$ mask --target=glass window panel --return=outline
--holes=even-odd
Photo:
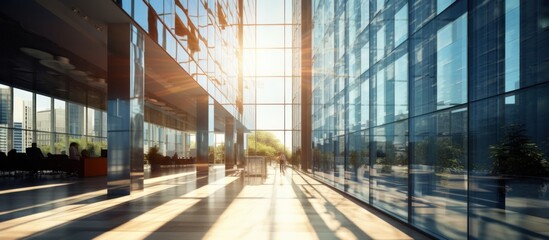
[[[285,123],[285,130],[292,130],[292,105],[285,105],[285,117],[284,115]]]
[[[51,131],[52,129],[52,98],[48,97],[42,95],[36,94],[36,129],[42,131]]]
[[[256,127],[255,121],[256,119],[256,110],[255,105],[244,105],[244,114],[242,115],[246,116],[245,120],[246,124],[247,127],[253,129]]]
[[[437,109],[441,109],[464,103],[467,99],[467,14],[463,14],[462,16],[440,29],[437,33]]]
[[[395,40],[394,44],[395,48],[398,46],[407,39],[408,35],[408,4],[405,4],[395,15],[395,27],[394,31],[395,35],[394,40]]]
[[[337,27],[338,32],[337,33],[337,45],[338,54],[337,56],[339,60],[343,55],[345,52],[345,46],[346,42],[345,41],[346,23],[344,15],[342,14],[339,19]]]
[[[149,29],[148,24],[148,11],[149,7],[146,5],[144,1],[132,1],[133,3],[133,14],[132,16],[135,21],[144,29]],[[160,1],[154,1],[157,2],[162,2]]]
[[[361,70],[361,74],[362,74],[368,70],[370,66],[370,60],[369,62],[370,54],[370,46],[369,42],[366,42],[360,51],[361,57],[361,64],[360,62]]]
[[[347,163],[345,171],[347,189],[346,192],[364,201],[368,202],[369,181],[367,172],[369,169],[368,162],[368,158],[364,158],[363,154],[368,152],[368,145],[362,145],[368,143],[363,140],[363,131],[359,131],[354,133],[349,134],[349,141],[347,145],[348,149]]]
[[[255,62],[256,70],[256,76],[284,76],[285,72],[285,66],[284,62],[285,58],[283,49],[257,49],[257,58]]]
[[[33,93],[15,88],[13,90],[13,127],[19,129],[26,129],[33,130],[33,116],[34,112],[33,107]]]
[[[505,92],[516,90],[520,87],[520,56],[520,33],[520,4],[519,0],[507,0],[505,3],[505,73]]]
[[[375,52],[376,53],[374,62],[376,62],[380,60],[384,57],[385,53],[385,45],[386,41],[385,36],[385,26],[381,26],[383,27],[379,28],[376,34],[376,43],[377,41]]]
[[[8,134],[7,129],[10,125],[12,115],[11,110],[11,87],[0,84],[0,142],[0,149],[6,153],[8,148],[7,145]]]
[[[285,80],[285,103],[288,104],[292,104],[292,78],[288,77],[286,77]]]
[[[285,40],[285,47],[288,48],[292,48],[293,46],[293,30],[294,26],[292,25],[286,25],[285,28],[285,36],[284,34]]]
[[[371,178],[372,182],[373,205],[382,209],[402,219],[406,219],[408,214],[408,134],[407,121],[398,122],[375,128],[373,132],[374,134],[371,155],[373,160],[372,165],[372,174]]]
[[[292,66],[293,61],[292,56],[292,50],[290,49],[286,49],[285,52],[285,60],[284,64],[285,70],[284,75],[287,76],[292,76],[292,70],[293,64]]]
[[[549,121],[549,109],[547,105],[549,101],[549,84],[544,84],[539,86],[516,91],[512,94],[502,95],[475,102],[470,104],[469,141],[471,170],[469,184],[469,206],[470,214],[469,225],[471,237],[477,239],[547,239],[547,234],[537,226],[549,226],[549,218],[546,213],[549,212],[549,197],[547,192],[549,169],[547,162],[549,154],[549,125],[545,124]],[[508,97],[514,97],[514,101],[508,101]]]
[[[284,78],[260,77],[256,81],[257,92],[256,93],[257,98],[257,103],[277,103],[279,104],[284,103],[284,96],[285,92],[284,87]]]
[[[262,156],[275,157],[278,152],[284,150],[285,131],[256,131],[247,135],[247,139],[248,153],[250,155],[258,155]]]
[[[334,173],[334,182],[333,180],[334,185],[337,189],[344,190],[345,186],[345,150],[346,141],[345,140],[345,136],[341,135],[334,137],[334,158],[335,166]]]
[[[68,141],[69,143],[68,147],[69,146],[70,148],[70,144],[74,142],[74,143],[78,144],[78,152],[80,152],[85,149],[87,149],[87,139],[85,136],[79,135],[68,135],[69,139]]]
[[[165,48],[166,50],[174,60],[177,56],[177,45],[176,40],[173,35],[169,34],[167,30],[166,31],[166,46]],[[164,29],[163,27],[162,29]]]
[[[100,110],[98,110],[91,108],[87,108],[87,135],[92,136],[101,136],[101,134],[102,114]]]
[[[257,105],[257,130],[284,130],[284,105]]]
[[[68,133],[70,134],[77,135],[83,135],[85,131],[85,125],[86,121],[85,114],[85,110],[83,106],[81,105],[69,102],[67,108],[68,106],[68,117],[69,123],[68,125],[69,129]]]
[[[395,97],[394,101],[395,107],[395,120],[403,119],[408,117],[408,54],[404,54],[404,55],[397,59],[394,64],[395,72],[394,90],[395,92],[394,97]]]
[[[354,85],[349,84],[350,86],[348,90],[348,101],[349,103],[347,107],[347,116],[348,114],[347,126],[349,131],[359,130],[360,128],[360,115],[361,107],[360,109],[361,99],[361,89],[359,84],[352,84]]]
[[[284,141],[285,151],[287,153],[292,153],[292,144],[293,140],[292,139],[295,133],[296,132],[290,131],[285,131],[285,137]],[[298,164],[301,162],[297,161],[295,161],[299,158],[298,154],[294,154],[288,159],[290,162],[290,164]]]
[[[369,127],[370,125],[370,86],[370,82],[368,78],[361,83],[361,97],[360,95],[361,103],[361,115],[360,113],[361,121],[361,128],[364,129]]]
[[[107,137],[107,112],[101,111],[102,117],[102,132],[101,136],[103,137]]]
[[[65,134],[55,134],[54,153],[55,154],[66,154],[68,155],[67,135]]]
[[[50,132],[37,132],[35,142],[37,143],[37,147],[41,150],[43,155],[46,156],[47,156],[48,153],[53,153],[52,146],[52,138],[53,134]]]
[[[348,26],[348,32],[349,44],[353,44],[356,39],[357,31],[357,26],[359,26],[359,24],[357,21],[357,15],[356,8],[358,8],[358,0],[353,0],[355,1],[348,1],[347,5],[345,6],[347,7],[346,11]]]
[[[18,152],[26,152],[26,148],[30,148],[33,141],[33,132],[27,130],[14,128],[12,131],[13,136],[12,137],[12,144],[13,144],[12,148],[14,149]]]
[[[251,63],[249,64],[244,64],[243,67],[244,76],[255,76],[256,70],[256,66],[252,63],[256,63],[257,65],[256,58],[256,51],[254,50],[244,50],[243,57],[243,61],[246,63]]]
[[[169,30],[174,28],[175,20],[175,2],[172,0],[164,0],[164,10],[163,14],[164,22],[167,26]]]
[[[284,35],[285,33],[284,26],[257,26],[256,31],[257,35],[257,41],[256,46],[259,48],[283,48],[285,45],[285,39]]]
[[[437,14],[440,14],[442,12],[452,4],[456,0],[437,0]]]
[[[66,131],[66,105],[65,101],[56,99],[54,101],[54,112],[55,114],[54,119],[55,131],[61,133],[65,133]]]
[[[413,154],[412,165],[413,192],[412,215],[414,224],[433,233],[448,239],[460,239],[467,238],[467,201],[465,196],[467,189],[467,109],[463,108],[450,111],[446,111],[419,117],[412,120],[412,138]],[[424,214],[428,210],[431,214]]]
[[[257,13],[256,18],[257,24],[283,24],[285,16],[284,15],[284,0],[257,0],[256,5],[257,3]]]
[[[374,15],[383,10],[385,2],[385,0],[377,0],[375,1],[376,3],[375,8]]]
[[[246,48],[255,48],[256,46],[256,33],[255,31],[256,27],[254,26],[245,26],[243,27],[244,35],[245,35],[243,39],[243,47]]]
[[[291,0],[285,0],[285,23],[288,24],[292,24],[293,17],[292,14],[293,1]]]
[[[94,137],[88,137],[87,140],[86,148],[88,151],[91,157],[97,157],[101,156],[101,149],[107,149],[107,147],[106,138]],[[148,146],[143,149],[148,150]]]
[[[375,109],[375,125],[378,126],[384,124],[386,121],[387,114],[386,93],[386,69],[380,69],[375,76],[375,82],[372,90],[375,91],[374,105]]]
[[[361,28],[359,29],[364,29],[365,27],[369,25],[370,19],[370,13],[369,4],[369,0],[364,0],[362,1],[361,2],[360,12],[361,18]]]
[[[9,127],[10,119],[11,121],[11,88],[8,86],[0,84],[0,127]]]

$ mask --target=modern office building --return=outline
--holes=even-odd
[[[438,238],[455,239],[548,239],[549,235],[545,229],[549,224],[549,196],[546,191],[549,181],[549,61],[549,5],[547,1],[494,0],[486,1],[457,0],[421,1],[350,0],[346,1],[312,0],[313,36],[312,113],[313,173],[317,178],[392,216],[410,224]]]
[[[0,151],[16,150],[21,153],[35,141],[44,153],[67,154],[70,142],[77,142],[95,157],[108,148],[108,172],[106,188],[109,195],[132,195],[121,200],[104,196],[103,189],[85,180],[13,190],[1,188],[0,199],[8,199],[11,195],[32,197],[1,209],[3,219],[13,220],[0,229],[20,237],[62,236],[73,229],[92,232],[85,236],[112,238],[109,232],[154,238],[164,233],[220,229],[228,232],[214,235],[238,239],[249,231],[235,228],[249,224],[228,216],[264,216],[259,228],[270,238],[305,236],[334,239],[363,239],[388,237],[364,229],[385,230],[403,238],[417,235],[402,235],[396,230],[375,225],[362,228],[352,220],[366,208],[347,205],[350,201],[335,196],[326,185],[358,203],[369,205],[393,220],[438,239],[549,239],[549,125],[549,2],[543,0],[221,0],[6,0],[0,2]],[[273,174],[269,186],[238,180],[244,175],[224,176],[228,171],[251,156],[271,157],[285,152],[290,163],[301,170],[298,184],[293,182],[293,175]],[[145,191],[144,153],[156,146],[161,155],[196,158],[196,174],[185,172],[149,179],[150,192]],[[16,228],[43,219],[48,222],[27,233]],[[54,192],[35,203],[33,193]],[[199,238],[211,237],[212,232],[194,233]],[[58,221],[55,214],[65,211],[71,212]],[[298,224],[290,216],[306,216]],[[78,192],[74,186],[82,186],[91,192]],[[79,225],[83,222],[93,225],[88,229]],[[20,217],[33,220],[19,224]],[[209,176],[198,176],[199,168]],[[275,235],[294,231],[295,235]],[[375,214],[366,217],[369,224]],[[295,210],[300,214],[284,215]],[[183,213],[201,220],[186,218]]]

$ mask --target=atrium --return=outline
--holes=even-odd
[[[549,125],[549,57],[549,1],[541,0],[179,0],[0,0],[0,235],[2,239],[444,239],[549,239]]]

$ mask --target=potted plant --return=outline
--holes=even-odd
[[[160,169],[163,158],[163,156],[159,153],[159,149],[157,146],[153,146],[149,148],[147,155],[147,160],[151,167],[151,170],[154,171],[158,169]]]

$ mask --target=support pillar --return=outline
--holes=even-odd
[[[225,121],[225,169],[233,169],[236,163],[236,159],[235,150],[236,147],[235,142],[235,119],[232,117],[227,117]]]
[[[242,166],[242,165],[244,161],[244,133],[243,129],[239,128],[237,131],[236,142],[237,140],[237,145],[236,150],[237,148],[236,159],[237,157],[236,162],[239,167]]]
[[[196,141],[196,153],[197,159],[196,163],[203,164],[209,162],[209,147],[210,113],[209,96],[205,95],[196,97],[197,116],[197,120]],[[213,116],[210,117],[213,119]]]
[[[302,122],[301,131],[301,171],[309,171],[312,167],[312,31],[313,27],[312,14],[312,0],[303,0],[301,3],[301,15],[302,19],[301,34],[302,38],[301,43],[301,66],[302,64],[301,73],[301,124]]]
[[[143,35],[134,25],[127,23],[113,24],[108,26],[108,104],[107,108],[108,116],[108,181],[107,185],[108,195],[129,195],[132,191],[143,190],[144,166],[143,148],[144,96],[144,40]]]

